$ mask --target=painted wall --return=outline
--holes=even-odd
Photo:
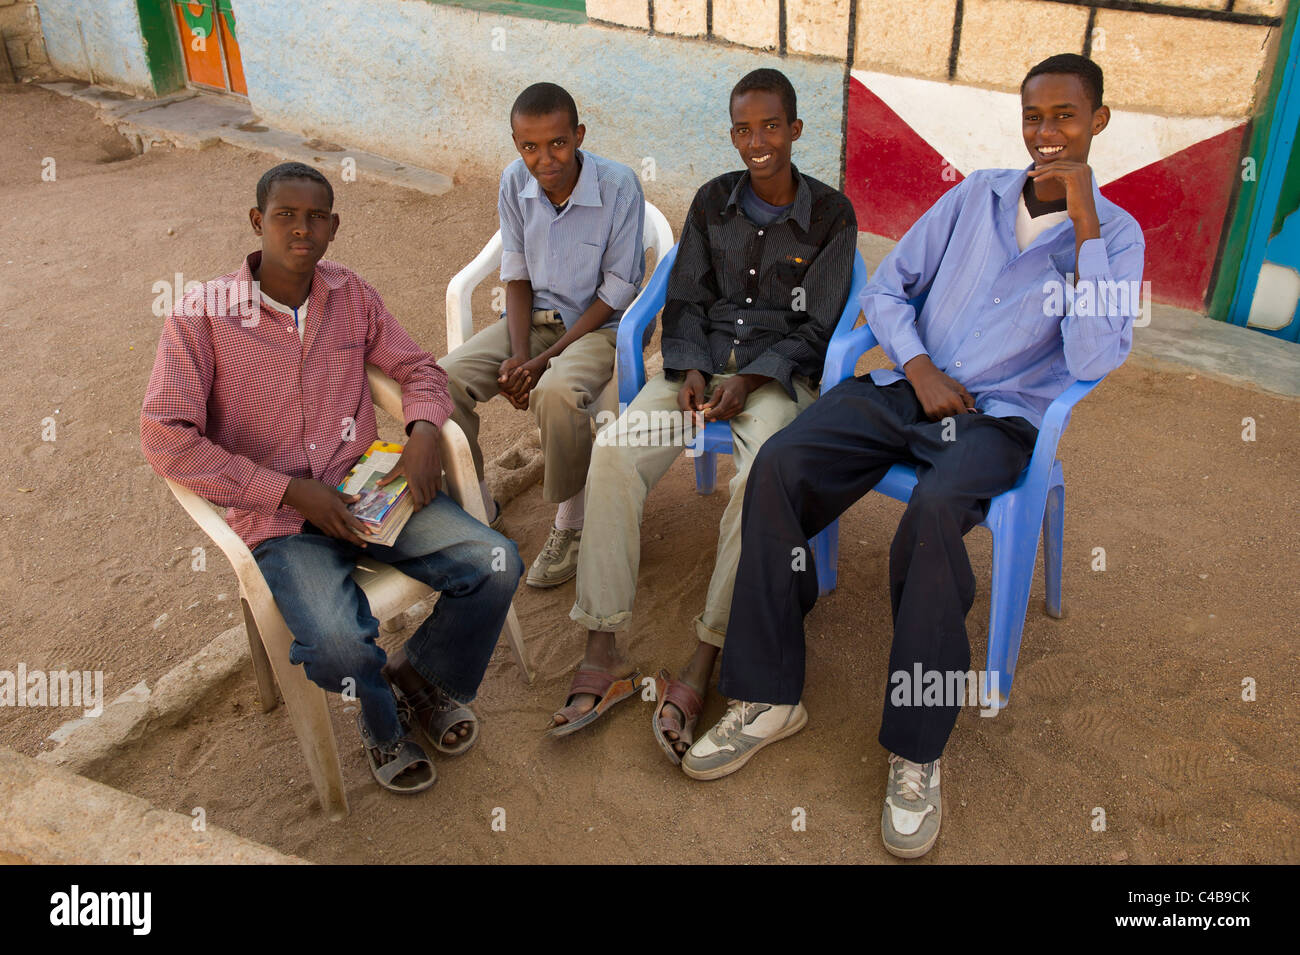
[[[1206,304],[1242,179],[1248,131],[1266,92],[1286,0],[1148,0],[1136,9],[1123,0],[586,0],[587,22],[562,22],[413,0],[234,0],[251,104],[267,123],[453,173],[496,171],[515,157],[508,133],[508,108],[520,88],[541,78],[555,80],[573,91],[588,130],[587,149],[642,170],[651,201],[679,213],[700,183],[737,163],[727,138],[727,91],[742,74],[761,65],[780,67],[795,83],[806,129],[795,155],[801,169],[846,189],[864,229],[896,238],[945,190],[977,167],[1025,165],[1017,124],[1019,79],[1031,64],[1054,52],[1085,52],[1103,66],[1114,121],[1094,150],[1094,166],[1105,193],[1129,209],[1144,227],[1154,298],[1197,309]],[[152,56],[155,86],[162,89],[159,44],[143,49],[138,9],[163,0],[38,0],[52,64],[67,73],[133,90],[149,90]]]
[[[510,139],[508,113],[515,96],[528,84],[545,79],[560,83],[574,95],[587,130],[585,149],[641,170],[648,159],[654,162],[655,179],[643,183],[649,200],[683,210],[700,183],[739,165],[728,137],[728,93],[747,71],[766,65],[782,68],[793,81],[808,126],[795,149],[795,162],[814,177],[838,185],[842,146],[843,65],[825,61],[781,58],[738,47],[723,47],[696,40],[650,36],[591,23],[573,24],[484,13],[414,0],[234,0],[250,97],[255,113],[268,124],[359,146],[376,153],[454,173],[463,170],[499,170],[517,156]]]
[[[154,93],[154,84],[147,59],[135,0],[96,0],[92,4],[81,0],[37,0],[48,58],[54,68],[64,74],[146,95]]]
[[[1115,112],[1111,128],[1095,145],[1091,161],[1104,193],[1132,212],[1144,228],[1148,248],[1147,273],[1155,299],[1196,309],[1205,307],[1239,181],[1245,134],[1268,86],[1265,77],[1286,5],[1285,0],[1149,0],[1135,10],[1121,0],[783,0],[587,0],[588,15],[633,29],[705,37],[754,47],[833,58],[847,67],[847,134],[844,188],[857,209],[860,228],[896,238],[945,191],[976,168],[1027,166],[1028,158],[1019,136],[1018,82],[1031,65],[1057,52],[1089,54],[1106,71],[1106,100]]]

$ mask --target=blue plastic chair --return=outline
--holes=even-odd
[[[678,250],[676,244],[660,261],[641,295],[625,313],[620,321],[617,344],[617,367],[620,406],[625,409],[645,385],[646,379],[643,349],[653,333],[652,323],[665,303],[667,282]],[[702,432],[689,447],[700,450],[695,460],[697,492],[703,495],[714,493],[716,480],[716,454],[733,452],[731,428],[726,421],[708,422]],[[838,525],[833,523],[811,541],[820,593],[826,595],[834,588]],[[844,309],[832,338],[831,349],[841,337],[850,333],[860,313],[858,299],[867,279],[867,269],[861,255],[855,252],[850,292]]]
[[[1046,613],[1057,619],[1062,617],[1062,571],[1064,508],[1064,485],[1062,465],[1056,457],[1057,444],[1068,423],[1074,405],[1103,379],[1074,382],[1048,406],[1028,465],[1012,488],[992,499],[987,518],[981,523],[993,533],[993,560],[987,670],[997,674],[998,700],[980,701],[987,706],[1001,708],[1007,704],[1024,626],[1041,527],[1046,585]],[[838,329],[829,349],[825,365],[823,392],[854,374],[857,359],[879,343],[867,324],[848,331]],[[873,489],[906,504],[918,480],[913,467],[896,463]],[[823,594],[835,588],[837,580],[838,532],[831,535],[832,547],[824,570],[818,553],[819,584]]]

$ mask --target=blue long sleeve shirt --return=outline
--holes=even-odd
[[[1015,241],[1015,221],[1027,170],[979,170],[947,192],[912,226],[877,270],[860,297],[863,315],[894,368],[873,370],[872,379],[881,386],[901,379],[905,363],[922,354],[973,394],[978,410],[997,417],[1022,416],[1038,427],[1048,405],[1074,381],[1097,379],[1121,365],[1131,349],[1133,323],[1139,311],[1145,245],[1140,226],[1130,214],[1100,195],[1094,177],[1093,190],[1102,238],[1086,240],[1078,251],[1077,272],[1074,228],[1068,219],[1045,231],[1022,252]],[[918,312],[910,300],[925,296]]]

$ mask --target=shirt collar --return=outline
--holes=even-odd
[[[1017,172],[1010,171],[993,184],[993,190],[1003,201],[1011,196],[1011,201],[1017,204],[1025,186],[1028,170],[1034,168],[1034,163]],[[1114,218],[1118,207],[1101,195],[1094,172],[1092,176],[1092,185],[1094,197],[1094,203],[1098,216],[1099,224],[1103,224]]]
[[[263,254],[260,249],[249,254],[245,259],[236,275],[237,287],[241,296],[240,300],[256,304],[260,303],[260,298],[254,298],[253,275],[260,266]],[[322,259],[316,263],[312,285],[313,294],[318,287],[333,290],[340,288],[346,282],[346,271],[331,260]]]
[[[316,272],[312,279],[312,289],[322,286],[326,288],[342,288],[347,279],[346,269],[339,268],[338,264],[327,259],[322,259],[316,263]],[[235,281],[243,283],[239,286],[248,300],[252,301],[252,276],[261,266],[261,248],[254,252],[250,252],[235,275]]]
[[[811,189],[792,162],[791,171],[796,183],[796,196],[792,207],[787,217],[793,219],[805,232],[809,229],[811,213]],[[724,210],[739,206],[740,197],[744,188],[750,181],[750,172],[746,169],[728,197]]]
[[[575,205],[602,207],[596,164],[590,155],[577,150],[575,151],[583,158],[578,180],[568,201]],[[543,195],[537,180],[530,172],[523,187],[517,195],[522,199],[533,199]]]

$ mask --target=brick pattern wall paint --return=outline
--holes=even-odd
[[[35,0],[0,0],[0,36],[3,40],[9,61],[18,79],[39,79],[51,72],[41,29],[40,16]]]
[[[1252,108],[1272,35],[1285,11],[1287,0],[1146,0],[1139,13],[1120,0],[784,0],[785,17],[777,18],[778,0],[654,0],[654,23],[650,24],[648,0],[588,0],[588,14],[608,23],[670,35],[703,36],[710,41],[845,61],[851,44],[855,68],[1010,90],[1029,66],[1052,53],[1077,52],[1090,55],[1117,78],[1107,98],[1118,107],[1184,116],[1247,116]],[[1190,71],[1177,64],[1196,63],[1204,68]],[[850,19],[856,22],[852,44],[848,35]],[[711,4],[712,31],[704,24]]]

